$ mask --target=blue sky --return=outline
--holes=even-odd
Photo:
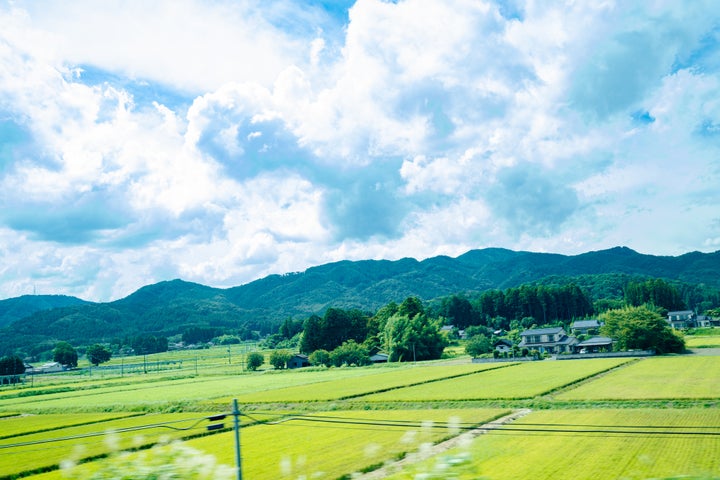
[[[669,255],[720,250],[720,10],[714,0],[690,2],[414,0],[306,1],[260,0],[88,1],[0,1],[0,299],[31,293],[67,294],[101,302],[120,298],[147,284],[175,278],[221,287],[243,284],[269,274],[290,272],[333,261],[458,255],[475,248],[493,247],[571,254],[623,245],[648,254]]]

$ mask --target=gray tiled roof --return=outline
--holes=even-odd
[[[549,328],[532,329],[524,331],[520,334],[521,336],[534,335],[538,335],[557,334],[563,331],[563,327],[553,327]]]

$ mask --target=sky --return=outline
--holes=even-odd
[[[224,288],[340,260],[423,258],[491,247],[571,255],[623,245],[654,256],[720,251],[720,6],[717,1],[509,0],[160,0],[149,2],[138,0],[0,0],[0,299],[29,294],[66,294],[94,301],[115,301],[148,284],[176,278]]]

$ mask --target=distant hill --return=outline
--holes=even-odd
[[[38,311],[47,310],[60,307],[82,305],[91,303],[76,297],[61,295],[23,295],[23,296],[2,300],[0,300],[0,328],[15,321],[26,317]]]
[[[241,286],[222,289],[176,280],[145,286],[127,297],[113,302],[92,304],[70,296],[53,303],[45,296],[26,296],[0,302],[0,313],[6,325],[0,332],[0,354],[19,348],[26,352],[41,351],[60,339],[81,344],[146,333],[172,335],[180,333],[189,326],[213,326],[229,331],[254,330],[266,333],[274,330],[285,318],[305,318],[314,313],[322,314],[328,307],[357,308],[372,312],[392,301],[399,302],[411,295],[427,300],[458,293],[473,295],[491,289],[503,289],[548,279],[583,277],[583,284],[588,284],[592,275],[614,275],[618,278],[655,277],[720,289],[720,251],[707,254],[695,252],[675,257],[644,255],[623,246],[574,256],[514,251],[495,248],[470,251],[456,258],[440,256],[420,261],[408,258],[395,261],[382,260],[342,261],[309,268],[305,272],[269,276]],[[617,285],[602,291],[618,293]]]

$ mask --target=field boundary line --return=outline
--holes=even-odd
[[[469,438],[473,439],[481,435],[488,433],[531,413],[533,410],[525,408],[513,412],[495,419],[454,437],[436,444],[421,453],[417,451],[407,455],[402,459],[385,464],[381,467],[373,471],[357,475],[353,475],[353,480],[380,480],[385,478],[392,473],[396,473],[404,467],[425,460],[457,446],[463,441]]]
[[[119,416],[110,418],[91,421],[83,421],[78,423],[62,425],[62,426],[43,428],[36,430],[7,435],[0,435],[0,440],[4,440],[10,438],[47,432],[66,428],[84,426],[119,420],[129,418],[145,415],[147,414],[143,412],[133,412],[124,414],[118,413]],[[45,414],[33,414],[33,416],[41,416]],[[19,415],[21,418],[23,415]]]
[[[395,386],[362,393],[342,396],[335,400],[347,400],[359,398],[364,396],[387,392],[389,391],[412,387],[447,380],[473,375],[480,374],[491,371],[495,371],[499,369],[506,368],[517,365],[519,363],[509,363],[505,364],[501,364],[495,367],[469,372],[452,375],[440,378],[422,381],[399,386]]]
[[[578,387],[585,383],[595,380],[600,377],[602,377],[616,370],[621,369],[642,361],[645,358],[635,358],[615,366],[602,370],[560,386],[541,393],[535,396],[538,397],[549,396],[553,394],[558,394],[569,389]]]

